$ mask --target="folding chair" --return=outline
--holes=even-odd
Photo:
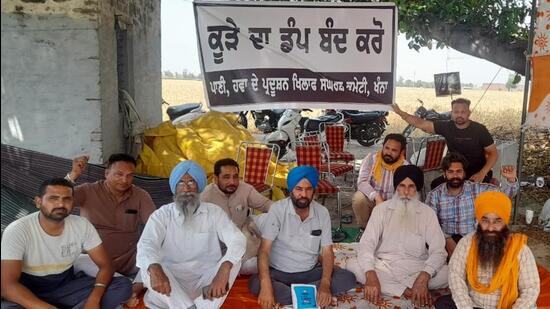
[[[425,138],[421,141],[416,161],[414,164],[420,167],[424,173],[440,169],[443,157],[445,153],[446,145],[445,139],[441,137],[438,136],[434,137],[429,137]],[[425,187],[421,193],[423,200],[425,197]],[[423,162],[419,162],[421,157],[425,158]],[[425,154],[422,157],[422,152]]]
[[[443,157],[445,151],[446,145],[445,139],[437,137],[428,137],[423,140],[420,145],[420,150],[425,147],[425,151],[424,162],[420,168],[425,172],[435,170],[440,168]],[[418,166],[420,156],[418,156],[416,163]]]
[[[305,132],[297,139],[300,141],[302,141],[312,143],[320,143],[322,139],[321,140],[320,132],[318,131],[308,131],[310,132]]]
[[[297,143],[301,143],[312,144],[320,145],[321,149],[321,163],[319,171],[329,173],[336,177],[344,175],[344,180],[346,180],[346,175],[350,172],[352,172],[352,180],[356,179],[355,178],[355,170],[354,166],[355,162],[351,164],[344,163],[340,162],[334,162],[330,159],[331,157],[331,150],[327,143],[323,141],[323,137],[319,133],[317,130],[312,132],[307,132],[301,135]],[[355,184],[355,181],[352,181],[352,186],[349,188],[354,188]]]
[[[278,158],[280,150],[278,144],[269,144],[257,142],[242,142],[239,147],[237,158],[238,163],[242,152],[244,152],[244,160],[243,181],[253,186],[258,192],[263,193],[268,192],[271,194],[274,183],[274,179],[278,163]],[[275,160],[275,165],[270,174],[270,166],[273,157]]]
[[[311,143],[300,141],[296,141],[294,148],[296,153],[297,163],[298,166],[308,165],[314,167],[319,171],[320,177],[316,192],[319,195],[331,195],[336,194],[337,202],[337,207],[339,226],[333,234],[333,241],[338,242],[343,240],[348,236],[342,228],[341,217],[342,219],[341,210],[340,188],[322,176],[328,175],[334,177],[330,172],[322,172],[321,168],[322,164],[322,158],[321,143]]]
[[[355,161],[354,155],[343,148],[345,148],[346,134],[350,132],[349,124],[320,123],[320,131],[324,133],[326,137],[326,141],[329,147],[330,153],[329,159],[332,161],[341,161],[346,162]]]

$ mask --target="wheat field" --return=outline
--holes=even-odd
[[[523,97],[523,92],[519,91],[508,92],[504,91],[487,91],[485,94],[483,90],[463,90],[462,95],[453,98],[463,97],[471,100],[472,119],[484,124],[492,131],[518,131],[520,126]],[[203,84],[201,80],[177,80],[163,79],[162,84],[162,91],[163,99],[170,105],[176,105],[184,103],[202,103],[206,107]],[[413,113],[419,105],[417,99],[424,101],[426,109],[433,108],[437,111],[441,112],[450,110],[451,97],[435,97],[435,90],[430,88],[411,88],[397,87],[396,92],[396,102],[405,111]],[[401,132],[407,124],[394,113],[389,113],[389,126],[386,132]],[[311,116],[319,115],[321,111],[315,111]],[[167,119],[165,112],[162,118]]]

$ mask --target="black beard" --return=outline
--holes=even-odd
[[[465,179],[457,178],[452,178],[447,180],[447,183],[449,187],[454,189],[461,188],[463,185],[465,181]]]
[[[292,195],[294,194],[290,194],[290,197],[293,204],[296,208],[303,209],[309,208],[311,201],[310,199],[304,198],[297,199]]]
[[[222,189],[219,185],[218,187],[220,190],[221,191],[225,194],[230,195],[236,192],[237,188],[236,188],[232,191],[225,190],[227,189],[225,188]]]
[[[500,232],[493,232],[483,231],[479,224],[476,231],[477,238],[478,252],[478,260],[480,264],[483,268],[491,268],[495,270],[497,269],[503,257],[507,239],[510,233],[510,231],[506,225]]]
[[[394,158],[389,155],[384,155],[383,153],[382,157],[383,161],[387,164],[392,164],[396,162],[399,158],[394,159]]]
[[[60,222],[64,220],[69,214],[65,208],[55,208],[57,209],[53,209],[50,213],[47,213],[41,210],[42,215],[46,218],[53,221],[58,222]],[[63,209],[65,213],[58,215],[53,212],[58,209]]]

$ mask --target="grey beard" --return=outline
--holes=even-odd
[[[181,193],[177,193],[174,197],[174,201],[177,207],[184,213],[185,217],[184,222],[189,222],[192,220],[192,216],[196,211],[200,204],[200,195],[197,193],[183,192]]]
[[[417,220],[416,208],[418,205],[418,194],[412,198],[402,198],[395,194],[392,198],[392,203],[397,206],[396,209],[396,218],[393,220],[399,220],[394,223],[399,222],[398,225],[410,232],[415,233],[417,232],[416,222]]]

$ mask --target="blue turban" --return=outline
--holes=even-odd
[[[287,187],[289,191],[292,191],[297,184],[304,178],[308,180],[311,184],[313,188],[316,188],[318,183],[319,178],[319,174],[316,168],[312,166],[300,166],[294,168],[288,173],[287,180]]]
[[[175,166],[171,172],[170,176],[169,181],[170,188],[173,194],[176,194],[176,187],[178,183],[185,174],[189,174],[193,178],[197,184],[198,188],[198,192],[202,192],[207,184],[207,179],[206,174],[202,167],[194,161],[190,160],[186,160],[179,163]]]

